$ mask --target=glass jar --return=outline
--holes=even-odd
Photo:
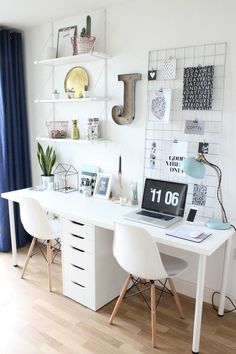
[[[133,205],[137,205],[138,203],[138,195],[137,182],[131,182],[130,192],[130,196],[131,204]]]

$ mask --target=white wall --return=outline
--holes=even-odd
[[[225,102],[223,122],[221,165],[223,172],[223,184],[224,202],[229,217],[234,219],[234,202],[236,198],[236,191],[234,179],[236,172],[236,143],[235,134],[236,122],[235,118],[236,112],[236,42],[235,38],[236,28],[235,18],[236,4],[234,0],[223,1],[219,0],[146,0],[134,0],[107,10],[107,52],[112,55],[112,59],[108,61],[108,93],[112,100],[108,106],[108,137],[115,143],[105,147],[83,146],[56,146],[60,161],[72,163],[79,167],[81,162],[89,162],[100,166],[106,171],[116,174],[118,166],[118,154],[122,150],[124,177],[126,184],[132,179],[137,179],[141,191],[143,167],[144,143],[146,108],[147,69],[148,50],[227,41],[228,45],[226,71]],[[34,182],[38,184],[40,172],[37,166],[35,151],[36,147],[35,137],[42,132],[44,121],[51,118],[51,108],[33,104],[33,99],[47,87],[50,93],[51,88],[50,73],[32,65],[32,61],[49,46],[51,29],[48,25],[37,28],[32,28],[25,33],[26,45],[27,74],[32,161]],[[114,123],[110,114],[111,107],[116,104],[123,104],[123,85],[117,81],[117,75],[121,73],[131,73],[137,72],[142,74],[142,82],[137,82],[136,93],[136,116],[134,122],[129,126],[119,126]],[[223,250],[219,250],[216,254],[209,258],[206,282],[206,286],[211,289],[219,289]],[[196,270],[197,259],[186,253],[186,259],[191,259],[191,266],[189,271],[184,274],[179,284],[180,290],[185,293],[192,294],[193,288],[192,284],[196,281]],[[236,270],[236,260],[232,259],[230,279],[228,293],[236,297],[236,282],[234,274]],[[65,119],[72,119],[65,107],[60,107],[60,114],[65,115]],[[64,23],[75,24],[67,20],[60,23],[62,28]],[[84,124],[83,116],[82,113],[79,121]],[[78,109],[77,116],[85,109]]]

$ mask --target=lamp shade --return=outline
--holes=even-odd
[[[190,176],[198,179],[202,179],[205,175],[205,166],[203,162],[201,161],[196,160],[195,157],[187,157],[182,163],[182,168],[185,173]]]

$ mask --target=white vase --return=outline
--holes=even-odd
[[[53,185],[54,181],[54,175],[47,176],[41,175],[42,180],[42,184],[44,188],[45,189],[49,190],[53,189],[50,187]]]

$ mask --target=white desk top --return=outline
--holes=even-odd
[[[18,202],[20,197],[31,197],[36,199],[49,211],[67,218],[78,219],[83,222],[92,224],[96,226],[112,230],[114,229],[114,220],[120,220],[124,221],[123,215],[131,211],[131,207],[116,204],[109,200],[105,200],[92,197],[84,197],[78,192],[64,193],[52,191],[37,191],[29,189],[20,190],[4,193],[1,196],[6,199],[13,201]],[[212,230],[212,235],[202,242],[201,243],[197,243],[165,235],[166,229],[160,228],[126,220],[125,221],[126,223],[142,227],[144,228],[152,235],[156,242],[169,246],[208,256],[215,252],[234,232],[232,228],[228,230]],[[193,228],[201,229],[203,233],[206,229],[209,233],[209,229],[203,226],[192,226]],[[176,227],[177,223],[171,227]]]

